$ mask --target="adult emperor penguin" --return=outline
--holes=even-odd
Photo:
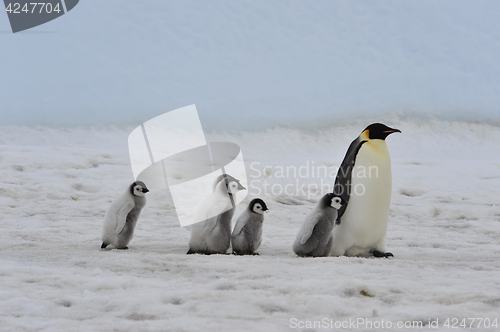
[[[233,253],[239,255],[259,255],[255,252],[261,244],[262,236],[262,228],[264,217],[264,213],[269,210],[265,202],[259,198],[255,198],[249,203],[248,207],[238,218],[234,229],[232,233],[231,240]]]
[[[332,234],[337,216],[338,212],[342,205],[342,198],[332,193],[328,193],[322,197],[317,206],[306,218],[302,223],[293,246],[294,252],[299,256],[325,257],[330,255],[332,247]]]
[[[333,237],[332,256],[365,256],[372,255],[376,257],[392,257],[392,253],[386,251],[386,246],[385,242],[388,220],[392,186],[391,161],[388,149],[385,140],[389,134],[401,131],[379,123],[375,123],[370,125],[351,143],[340,167],[336,178],[333,193],[342,197],[346,204],[339,210]]]
[[[103,226],[102,243],[101,248],[104,249],[110,244],[114,246],[118,249],[128,249],[127,245],[130,241],[132,239],[134,230],[142,209],[146,204],[145,194],[150,191],[142,181],[137,181],[132,183],[127,190],[113,201],[106,212]]]
[[[231,176],[230,175],[220,176],[215,180],[216,183],[213,194],[202,203],[195,215],[196,220],[203,220],[192,225],[191,228],[191,237],[189,243],[189,250],[186,254],[192,254],[196,253],[205,254],[225,254],[230,245],[231,229],[231,221],[235,211],[234,202],[232,196],[241,190],[245,190],[245,187],[241,185],[239,181]],[[206,216],[205,221],[203,216]]]

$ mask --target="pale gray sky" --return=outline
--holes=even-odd
[[[265,128],[279,125],[288,126],[324,124],[344,116],[384,114],[400,110],[449,116],[487,117],[500,118],[500,19],[500,1],[482,1],[395,1],[152,1],[85,0],[80,2],[72,11],[53,21],[22,33],[11,34],[7,14],[0,14],[0,125],[61,125],[138,124],[165,112],[195,103],[205,129],[238,130]]]

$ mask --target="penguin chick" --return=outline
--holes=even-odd
[[[145,194],[150,191],[142,181],[136,181],[130,185],[127,190],[113,201],[106,212],[103,226],[102,243],[101,248],[104,249],[110,244],[119,249],[128,249],[127,245],[133,237],[134,230],[142,209],[146,204],[146,199]]]
[[[255,251],[259,248],[262,238],[262,228],[264,217],[263,213],[269,210],[265,202],[259,198],[255,198],[250,203],[245,211],[238,218],[234,229],[232,233],[231,240],[233,253],[239,255],[259,255]]]
[[[239,183],[239,181],[230,176],[222,176],[216,186],[213,194],[206,199],[201,205],[196,214],[196,220],[204,220],[191,225],[191,237],[189,243],[189,250],[186,254],[192,254],[196,253],[205,254],[225,254],[230,245],[231,229],[231,221],[235,211],[232,196],[241,190],[247,189]]]
[[[342,198],[332,193],[328,193],[322,197],[318,204],[302,223],[293,246],[294,252],[299,256],[325,257],[330,255],[333,244],[333,230],[338,211],[341,207],[343,202]]]

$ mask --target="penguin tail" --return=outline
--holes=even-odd
[[[101,249],[105,249],[108,245],[107,243],[103,242],[101,246]]]

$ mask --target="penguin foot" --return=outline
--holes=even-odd
[[[108,244],[103,242],[101,246],[101,249],[105,249],[108,245]]]
[[[372,253],[374,256],[375,257],[380,258],[384,257],[385,258],[394,257],[394,255],[390,252],[385,252],[385,253],[378,250],[373,250]]]
[[[247,250],[243,250],[245,251],[233,251],[233,255],[259,255],[258,253]]]
[[[189,250],[187,253],[188,255],[195,254],[210,255],[217,254],[228,255],[227,253],[223,253],[219,252],[206,250],[207,251],[197,251],[190,249]]]
[[[203,254],[208,255],[231,255],[230,253],[224,252],[210,251],[206,251],[208,252],[204,252]]]
[[[214,253],[210,252],[200,251],[195,251],[190,249],[186,254],[189,255],[197,254],[204,255],[210,255]]]
[[[128,250],[129,249],[126,245],[125,247],[119,248],[116,249],[123,250]]]

